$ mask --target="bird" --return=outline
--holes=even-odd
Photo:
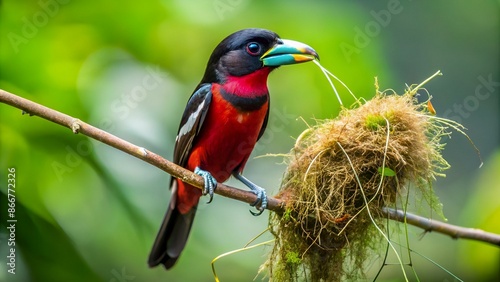
[[[319,59],[317,52],[309,46],[297,41],[282,39],[274,32],[264,29],[250,28],[237,31],[229,35],[216,46],[209,59],[203,77],[191,95],[183,113],[175,142],[173,162],[203,177],[204,181],[204,189],[199,189],[172,177],[170,186],[171,198],[164,218],[147,261],[150,268],[161,264],[168,270],[174,266],[186,244],[196,212],[199,200],[202,195],[208,195],[211,203],[217,183],[226,181],[231,175],[247,186],[257,197],[257,201],[251,204],[257,211],[249,211],[254,215],[260,215],[267,207],[267,198],[265,190],[252,182],[242,175],[243,169],[256,143],[263,134],[268,122],[270,99],[267,83],[269,73],[280,66],[300,63]]]

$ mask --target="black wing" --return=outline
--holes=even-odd
[[[257,141],[261,138],[264,133],[265,130],[267,126],[269,116],[270,108],[270,100],[268,100],[268,105],[267,112],[265,117],[261,128],[258,136]]]
[[[174,151],[173,162],[181,166],[185,166],[187,162],[193,143],[193,141],[198,134],[204,121],[210,105],[212,97],[211,88],[211,84],[201,84],[189,99],[182,117],[175,143]]]

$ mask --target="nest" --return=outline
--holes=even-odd
[[[284,214],[271,213],[270,218],[270,227],[277,241],[265,265],[272,281],[336,281],[361,278],[368,253],[384,242],[374,224],[383,225],[382,207],[394,206],[397,199],[409,185],[430,198],[434,197],[430,182],[449,166],[440,153],[443,147],[439,139],[447,134],[443,125],[432,115],[433,109],[426,103],[418,103],[411,93],[390,95],[378,92],[374,98],[353,109],[343,109],[336,119],[323,121],[303,132],[289,155],[289,165],[282,182],[279,195],[287,204]]]

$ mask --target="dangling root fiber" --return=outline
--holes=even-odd
[[[415,89],[409,89],[407,93],[400,95],[377,92],[374,98],[353,109],[343,109],[336,119],[323,121],[303,132],[298,139],[290,154],[289,165],[282,182],[279,195],[287,204],[284,214],[270,213],[270,227],[277,241],[265,265],[272,281],[335,281],[357,279],[363,276],[363,271],[369,252],[385,241],[373,224],[382,225],[381,208],[388,206],[395,206],[397,198],[409,184],[430,199],[434,199],[431,181],[449,166],[440,153],[444,145],[440,143],[441,137],[449,134],[445,131],[448,124],[433,116],[427,101],[419,105],[414,97]],[[431,205],[435,208],[441,206],[437,201]],[[369,209],[374,221],[366,210]]]

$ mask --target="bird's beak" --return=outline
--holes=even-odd
[[[310,61],[315,59],[319,60],[319,56],[315,50],[309,46],[303,43],[291,40],[284,39],[280,39],[275,45],[261,56],[260,60],[262,61],[264,66],[277,67],[283,65],[295,64]]]

